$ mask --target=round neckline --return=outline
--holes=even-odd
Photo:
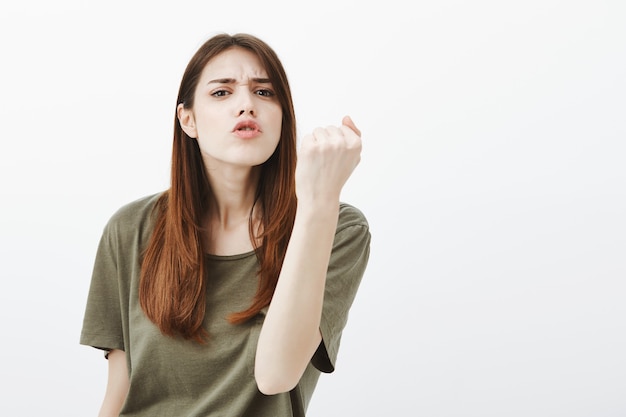
[[[250,251],[238,254],[228,255],[219,255],[207,253],[204,254],[205,258],[213,260],[219,260],[224,261],[237,260],[249,257],[250,256],[255,255],[255,250]]]

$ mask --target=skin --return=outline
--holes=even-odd
[[[118,350],[112,350],[108,356],[108,380],[104,398],[98,417],[112,417],[119,416],[120,412],[129,389],[129,380],[125,352]]]
[[[255,377],[259,390],[267,395],[290,391],[296,385],[322,339],[320,324],[326,273],[337,223],[341,190],[361,159],[361,133],[347,115],[340,125],[319,128],[302,138],[296,171],[296,190],[298,204],[294,226],[277,286],[259,337],[255,362]],[[178,117],[183,130],[198,141],[213,193],[210,214],[205,221],[210,232],[203,238],[207,252],[220,255],[232,255],[252,250],[247,224],[259,178],[259,165],[269,158],[275,149],[280,136],[282,111],[278,102],[271,94],[271,84],[258,82],[268,75],[255,54],[239,48],[232,48],[215,57],[205,67],[196,91],[193,109],[178,108]],[[109,381],[100,417],[118,415],[128,390],[128,375],[123,351],[113,351],[109,357]],[[241,120],[253,120],[261,130],[252,138],[242,138],[233,133],[233,129]]]

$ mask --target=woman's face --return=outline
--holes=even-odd
[[[204,68],[195,92],[194,105],[192,109],[185,109],[179,104],[178,115],[182,128],[189,136],[197,139],[204,162],[209,171],[224,164],[245,167],[257,166],[268,160],[276,148],[280,138],[282,121],[282,110],[265,69],[257,56],[253,53],[242,48],[234,47],[215,56]]]

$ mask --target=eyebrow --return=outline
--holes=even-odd
[[[218,79],[214,79],[206,83],[209,84],[217,83],[220,84],[233,84],[237,82],[238,81],[233,78],[222,78]],[[268,78],[251,78],[250,81],[261,84],[271,84],[271,80]]]

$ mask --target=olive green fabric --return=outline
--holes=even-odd
[[[366,219],[358,209],[342,203],[327,279],[321,325],[322,341],[298,385],[292,392],[270,396],[259,393],[253,374],[256,346],[265,311],[243,325],[230,325],[226,319],[229,314],[247,308],[256,289],[258,264],[254,252],[231,256],[208,256],[207,307],[204,324],[211,337],[206,345],[162,335],[156,326],[146,318],[138,302],[138,288],[141,254],[149,239],[153,225],[153,207],[160,195],[156,194],[128,204],[116,212],[105,227],[97,252],[85,313],[80,343],[106,350],[115,349],[125,350],[130,378],[130,389],[121,416],[177,417],[206,416],[250,416],[259,417],[304,416],[321,371],[333,372],[342,331],[369,258],[370,234]]]

